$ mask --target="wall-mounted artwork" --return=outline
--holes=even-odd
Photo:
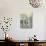
[[[20,28],[25,28],[23,29],[28,28],[32,28],[32,20],[33,14],[32,14],[29,16],[25,14],[21,14],[20,17]]]

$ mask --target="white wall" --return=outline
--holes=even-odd
[[[35,9],[34,12],[34,20],[33,18],[34,25],[34,29],[33,30],[37,36],[38,39],[42,40],[46,40],[45,37],[46,37],[45,34],[46,34],[45,31],[45,20],[46,12],[45,14],[46,10],[45,8],[38,8],[40,9]]]
[[[27,40],[29,37],[31,37],[35,34],[37,35],[37,37],[39,40],[44,40],[45,39],[45,35],[46,34],[45,31],[46,29],[45,28],[46,26],[45,25],[46,24],[45,21],[46,21],[45,19],[45,15],[46,15],[45,11],[46,12],[46,8],[36,8],[37,9],[31,7],[28,0],[0,0],[0,15],[1,17],[6,16],[7,17],[8,16],[8,17],[13,17],[13,22],[12,22],[12,25],[10,31],[8,31],[10,34],[13,35],[13,37],[16,37],[17,40],[19,39],[19,40]],[[32,29],[20,29],[20,25],[19,25],[20,24],[19,22],[21,21],[19,21],[20,20],[19,15],[24,12],[31,13],[33,12],[33,28]],[[1,38],[0,39],[2,39],[2,36],[0,36]],[[0,33],[1,34],[2,31]],[[44,33],[45,33],[45,34]]]

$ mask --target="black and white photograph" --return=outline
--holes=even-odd
[[[21,14],[20,19],[20,28],[25,28],[23,29],[32,28],[32,21],[33,15],[30,15],[29,17],[25,14]]]

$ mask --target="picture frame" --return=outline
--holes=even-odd
[[[20,28],[26,29],[29,28],[27,29],[32,28],[32,22],[33,14],[32,14],[29,16],[25,14],[21,14],[20,17]]]

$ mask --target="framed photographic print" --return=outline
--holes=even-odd
[[[20,28],[25,28],[23,29],[28,28],[32,28],[32,22],[33,14],[29,15],[29,16],[26,14],[21,14],[20,17]]]

